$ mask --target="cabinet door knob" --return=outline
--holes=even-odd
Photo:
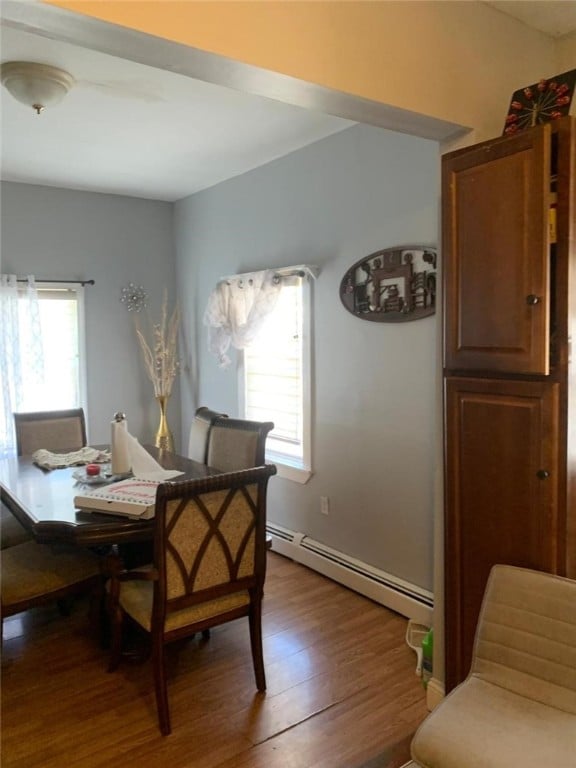
[[[526,297],[526,301],[528,305],[535,305],[539,303],[540,301],[540,297],[536,295],[532,294],[531,294]]]
[[[542,480],[547,479],[550,475],[549,471],[542,469],[541,469],[536,472],[538,478]]]

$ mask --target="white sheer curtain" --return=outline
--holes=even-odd
[[[20,410],[26,401],[26,392],[33,392],[42,385],[43,375],[43,355],[39,303],[33,276],[28,276],[26,284],[19,289],[16,275],[0,275],[0,370],[2,397],[0,411],[0,456],[7,456],[16,454],[15,437],[13,423],[13,412]]]
[[[227,353],[231,343],[236,349],[242,349],[250,345],[260,330],[267,317],[274,308],[282,287],[281,277],[273,270],[262,271],[243,274],[220,281],[210,296],[204,316],[204,323],[208,328],[208,343],[209,351],[216,356],[220,367],[225,368],[231,363]]]

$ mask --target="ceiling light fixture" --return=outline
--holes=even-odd
[[[39,63],[29,62],[13,61],[0,64],[0,75],[2,83],[15,99],[26,105],[31,106],[39,114],[47,107],[57,104],[68,92],[75,82],[74,78],[67,72],[59,68]]]

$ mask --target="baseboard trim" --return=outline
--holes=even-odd
[[[266,528],[272,539],[272,550],[292,559],[402,615],[419,623],[432,626],[433,595],[429,592],[330,548],[303,535],[270,523]]]
[[[426,704],[429,711],[431,711],[442,701],[445,696],[445,691],[444,684],[439,680],[435,678],[430,678],[426,691]]]

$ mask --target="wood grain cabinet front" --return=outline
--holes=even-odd
[[[576,577],[576,377],[570,357],[571,334],[576,328],[576,119],[569,117],[516,134],[453,152],[443,157],[443,201],[445,440],[445,602],[446,690],[450,690],[468,674],[475,627],[488,573],[495,563],[508,563]],[[551,234],[550,207],[554,207],[554,230]]]
[[[549,359],[550,285],[550,262],[548,242],[548,197],[550,157],[550,129],[547,125],[543,130],[493,143],[487,143],[445,159],[443,165],[443,255],[445,267],[445,319],[446,323],[445,366],[449,369],[489,370],[495,372],[548,374]]]
[[[447,622],[447,651],[450,661],[451,683],[461,682],[469,670],[474,635],[481,601],[488,575],[493,564],[504,563],[541,570],[557,572],[562,570],[562,531],[564,527],[563,513],[558,504],[557,492],[559,476],[562,472],[558,459],[558,384],[466,378],[452,378],[446,381],[446,495],[447,499],[446,540],[448,554],[446,588]]]

